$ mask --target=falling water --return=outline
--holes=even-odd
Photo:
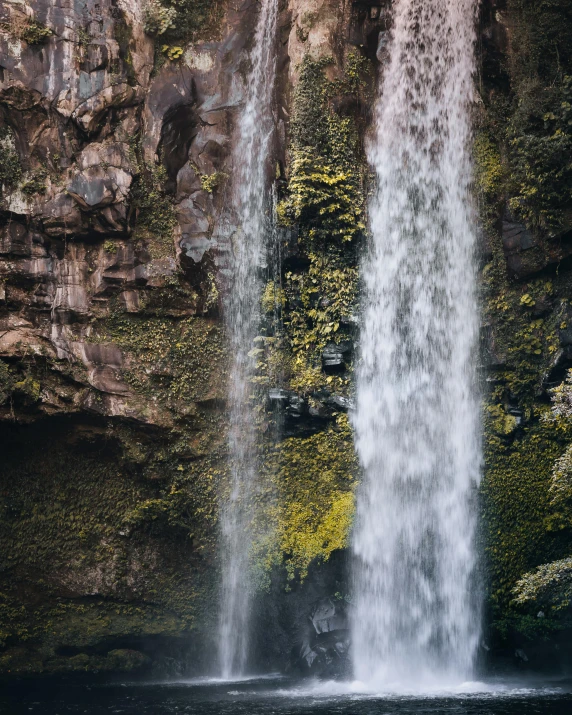
[[[364,304],[355,419],[356,447],[364,470],[353,543],[355,570],[355,608],[352,627],[355,678],[376,685],[430,686],[471,676],[479,634],[478,600],[475,596],[474,508],[473,497],[480,470],[479,418],[474,383],[474,365],[478,322],[473,251],[475,236],[470,194],[470,105],[472,94],[476,0],[395,0],[389,57],[375,111],[375,135],[368,148],[369,159],[377,175],[377,187],[370,203],[371,246],[364,264]]]
[[[250,607],[249,562],[251,507],[250,501],[255,489],[257,470],[257,443],[253,414],[249,402],[249,380],[254,364],[249,354],[259,323],[259,304],[261,288],[260,272],[265,260],[265,252],[268,233],[268,158],[274,127],[272,105],[275,71],[274,41],[277,22],[277,0],[262,0],[255,30],[246,85],[246,101],[239,119],[237,144],[234,151],[234,205],[239,227],[233,239],[232,278],[225,307],[232,359],[229,384],[230,418],[229,445],[229,461],[231,477],[230,493],[222,512],[222,577],[219,628],[219,664],[222,677],[227,678],[243,675],[247,663]]]

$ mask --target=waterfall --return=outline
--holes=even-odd
[[[479,600],[475,580],[475,490],[480,471],[479,415],[474,373],[478,325],[474,256],[475,228],[471,202],[470,109],[473,82],[476,0],[395,0],[387,61],[375,110],[375,131],[366,151],[377,178],[369,209],[371,244],[362,269],[364,282],[360,363],[357,372],[355,426],[357,450],[363,471],[353,538],[355,592],[351,634],[355,678],[376,686],[428,686],[470,678],[479,637]]]
[[[231,284],[226,297],[225,312],[231,358],[229,389],[229,406],[230,418],[229,441],[230,493],[221,513],[221,532],[222,576],[219,627],[219,665],[221,674],[225,679],[242,675],[247,664],[250,611],[249,554],[250,545],[251,501],[255,493],[257,476],[257,444],[255,422],[249,399],[249,379],[252,373],[253,361],[249,354],[259,325],[260,314],[261,272],[266,256],[266,247],[268,232],[268,159],[274,126],[272,107],[275,73],[275,56],[274,45],[277,23],[277,0],[261,0],[250,56],[250,68],[247,75],[245,104],[239,118],[237,132],[238,138],[233,155],[234,176],[233,207],[237,217],[238,229],[233,238],[232,248],[233,256]]]

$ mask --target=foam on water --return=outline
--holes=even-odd
[[[372,684],[359,681],[323,681],[314,680],[301,683],[291,688],[278,688],[266,691],[235,691],[239,695],[247,697],[260,696],[283,698],[337,700],[382,699],[386,700],[399,699],[414,700],[418,699],[473,698],[486,699],[536,697],[545,697],[561,694],[569,690],[559,686],[543,686],[535,687],[508,681],[504,683],[500,682],[468,681],[462,683],[425,689],[417,687],[414,682],[407,686],[400,683],[389,683],[382,688],[375,688]]]

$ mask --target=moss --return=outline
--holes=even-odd
[[[31,654],[21,658],[20,669],[74,669],[77,664],[53,656],[61,646],[83,649],[129,637],[155,634],[174,637],[197,628],[210,617],[208,594],[213,576],[203,571],[198,553],[212,554],[216,506],[212,481],[212,453],[207,463],[181,461],[190,435],[178,442],[161,441],[127,427],[110,427],[106,434],[94,426],[63,423],[57,427],[25,428],[4,451],[0,474],[0,647],[23,645],[44,655],[35,666]],[[177,494],[170,522],[164,524],[133,518],[135,511]],[[127,448],[129,443],[152,456],[146,461],[163,467],[160,477],[142,479],[142,465],[135,464]],[[85,661],[86,670],[129,668],[130,654],[108,654],[106,662]],[[0,669],[11,670],[17,666],[18,653],[0,657]]]
[[[327,561],[333,552],[347,547],[354,510],[354,491],[357,468],[352,436],[346,415],[339,415],[335,425],[307,438],[290,438],[268,447],[264,457],[262,477],[273,485],[275,504],[265,516],[271,526],[259,531],[266,536],[270,532],[273,538],[254,546],[258,558],[266,561],[266,568],[284,559],[289,579],[305,579],[310,563],[316,560]]]
[[[215,190],[221,186],[228,177],[224,172],[215,172],[211,174],[204,174],[200,176],[201,185],[202,189],[208,193],[213,194]]]
[[[48,175],[46,170],[40,167],[31,178],[26,180],[22,185],[21,190],[25,195],[30,196],[37,194],[45,193],[47,188],[46,179]]]
[[[562,524],[551,503],[549,489],[553,464],[562,453],[565,444],[572,436],[569,430],[556,430],[540,418],[545,408],[535,408],[528,424],[521,429],[512,441],[505,438],[515,430],[506,431],[503,423],[499,429],[499,408],[489,409],[485,423],[485,475],[482,491],[484,502],[486,551],[489,563],[490,597],[496,619],[502,621],[512,614],[513,590],[518,580],[532,568],[551,559],[565,555],[572,546],[572,535],[565,529],[561,529]]]
[[[38,21],[29,19],[18,31],[18,38],[24,41],[31,45],[42,44],[46,42],[53,33],[50,29]]]
[[[506,179],[506,170],[502,163],[501,155],[497,144],[491,137],[489,132],[485,130],[481,130],[475,137],[473,153],[475,161],[475,178],[478,192],[485,202],[494,202],[502,191],[503,185]]]
[[[351,52],[334,80],[327,79],[326,70],[333,70],[333,60],[326,58],[316,60],[308,55],[303,60],[294,97],[291,146],[289,152],[288,185],[277,207],[278,222],[297,225],[302,259],[296,268],[286,272],[281,285],[283,296],[273,310],[278,317],[279,339],[265,349],[271,352],[265,364],[277,364],[276,352],[282,353],[282,370],[274,368],[265,373],[271,378],[278,379],[296,391],[306,395],[323,387],[346,395],[350,387],[348,376],[327,376],[322,369],[321,353],[327,344],[353,340],[353,316],[357,309],[358,278],[357,263],[357,248],[365,229],[364,170],[365,162],[361,140],[362,119],[359,108],[362,100],[368,94],[369,64],[357,53]],[[268,315],[270,306],[266,300],[262,308]]]
[[[214,399],[221,396],[221,380],[225,374],[226,364],[222,331],[218,322],[205,318],[195,318],[176,320],[146,315],[135,315],[118,313],[98,324],[93,339],[113,342],[127,352],[129,367],[125,372],[125,379],[142,394],[174,405],[178,401],[192,402],[198,400]]]
[[[533,310],[537,304],[548,306],[552,304],[558,291],[553,280],[542,278],[533,278],[526,282],[517,283],[509,281],[499,233],[489,235],[493,253],[492,261],[483,269],[481,284],[485,299],[483,307],[483,318],[490,331],[490,341],[500,364],[494,376],[498,392],[504,400],[518,400],[523,406],[530,406],[536,399],[558,349],[557,333],[560,322],[559,313],[554,311],[541,318],[536,316]]]
[[[334,110],[333,99],[338,96],[356,94],[360,85],[354,84],[359,74],[353,54],[349,63],[350,72],[337,82],[327,81],[324,70],[332,61],[327,59],[315,60],[306,54],[302,63],[299,81],[295,91],[288,190],[278,207],[278,218],[284,224],[299,223],[303,239],[313,242],[351,241],[364,231],[363,163],[358,128],[353,117],[341,116]]]
[[[572,17],[569,3],[565,0],[507,0],[507,22],[510,27],[511,44],[507,64],[510,88],[501,98],[495,88],[485,99],[489,116],[495,120],[494,137],[496,143],[502,145],[508,171],[506,188],[512,213],[530,228],[541,234],[555,234],[569,227],[568,215],[572,201],[572,171],[566,159],[572,149],[570,116],[572,61]]]
[[[265,286],[261,300],[261,305],[264,313],[282,312],[286,305],[286,296],[284,291],[280,285],[278,285],[276,281],[272,280],[267,282]]]
[[[221,21],[226,2],[218,0],[151,0],[146,7],[144,17],[144,30],[150,35],[156,37],[161,41],[189,43],[201,39],[215,39],[218,35]]]
[[[174,229],[177,223],[175,209],[172,197],[166,193],[165,186],[167,179],[167,174],[164,166],[151,164],[144,161],[141,145],[141,138],[139,134],[131,140],[130,152],[138,168],[138,172],[133,181],[130,194],[132,203],[136,213],[136,219],[133,239],[144,242],[153,258],[161,258],[172,255],[175,249],[174,244]]]
[[[13,370],[12,371],[6,361],[0,360],[0,405],[5,403],[12,393],[17,380]]]
[[[14,136],[12,130],[5,124],[0,127],[0,191],[7,189],[12,189],[16,187],[20,181],[23,173],[22,168],[15,144]]]

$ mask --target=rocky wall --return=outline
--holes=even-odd
[[[201,669],[207,668],[216,618],[218,496],[226,489],[225,387],[227,355],[221,313],[236,227],[232,209],[235,124],[241,106],[256,3],[207,0],[180,2],[5,2],[0,7],[0,370],[0,670],[5,673]],[[358,474],[349,422],[359,307],[359,259],[366,233],[366,198],[371,179],[363,152],[376,85],[385,60],[392,5],[384,0],[281,0],[277,46],[276,133],[273,151],[276,235],[268,260],[252,395],[262,440],[261,475],[253,569],[257,586],[255,644],[280,669],[291,660],[301,672],[340,674],[347,654],[347,546]],[[572,438],[567,420],[550,421],[551,390],[562,383],[572,363],[569,302],[572,298],[569,142],[571,20],[566,0],[487,0],[481,6],[475,115],[475,187],[481,227],[479,254],[483,315],[480,372],[483,386],[486,466],[482,489],[483,582],[488,604],[486,646],[513,659],[514,650],[552,655],[567,640],[569,611],[532,599],[515,604],[517,581],[540,564],[561,562],[571,551],[570,501],[552,502],[553,466]]]

